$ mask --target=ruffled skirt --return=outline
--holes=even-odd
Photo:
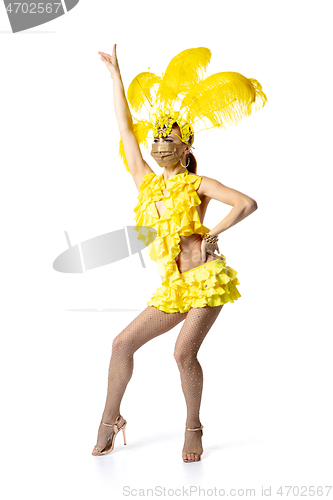
[[[218,306],[227,302],[233,302],[241,296],[236,286],[240,284],[237,277],[237,272],[230,267],[226,266],[226,260],[223,254],[220,254],[225,260],[217,259],[209,262],[187,271],[180,274],[181,279],[174,283],[175,288],[167,287],[163,285],[157,288],[147,305],[155,307],[162,311],[170,313],[177,312],[188,312],[191,308],[210,307]]]

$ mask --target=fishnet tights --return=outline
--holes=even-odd
[[[202,426],[199,417],[203,384],[203,374],[201,366],[197,358],[198,351],[206,335],[215,321],[223,306],[221,305],[216,307],[194,308],[190,309],[178,336],[175,346],[174,354],[180,373],[182,389],[185,397],[187,408],[187,416],[186,427],[191,428],[196,428]],[[203,451],[201,443],[201,431],[185,431],[185,440],[183,450],[183,457],[186,458],[186,454],[201,454]],[[190,458],[194,459],[194,455]]]
[[[187,408],[187,416],[186,427],[200,427],[199,415],[203,381],[202,369],[197,358],[197,353],[201,344],[209,330],[215,321],[223,305],[215,307],[194,308],[185,313],[166,313],[154,307],[148,307],[144,310],[113,339],[112,352],[109,368],[107,398],[101,422],[112,424],[120,413],[120,404],[128,383],[132,377],[133,369],[133,355],[140,347],[150,340],[170,330],[183,320],[185,320],[176,341],[174,354],[180,373],[182,389],[185,397]],[[202,453],[200,431],[185,431],[184,451],[196,453]],[[97,446],[101,452],[107,444],[108,440],[113,433],[113,428],[100,424],[98,432]],[[118,423],[119,428],[123,422],[123,416]]]

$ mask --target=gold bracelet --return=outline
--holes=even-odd
[[[218,236],[212,236],[208,233],[206,233],[203,235],[203,239],[209,243],[216,243],[218,240]]]

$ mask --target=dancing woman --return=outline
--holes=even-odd
[[[187,409],[184,444],[182,454],[184,462],[199,461],[203,452],[202,443],[203,427],[199,417],[203,383],[203,373],[197,355],[201,345],[225,303],[239,299],[237,271],[226,265],[226,257],[218,252],[218,235],[242,220],[258,208],[254,199],[209,177],[197,174],[197,163],[192,151],[194,132],[201,125],[204,129],[238,123],[244,117],[264,106],[267,100],[258,81],[233,72],[216,73],[205,79],[201,78],[210,61],[212,51],[203,47],[185,50],[172,59],[162,77],[150,72],[140,73],[130,84],[126,98],[114,44],[112,55],[98,52],[112,76],[115,111],[121,137],[119,152],[138,189],[138,202],[135,208],[138,239],[149,245],[148,253],[156,264],[163,283],[153,294],[145,309],[114,338],[108,376],[107,399],[98,432],[97,443],[93,450],[92,455],[103,455],[112,452],[116,435],[122,430],[126,445],[125,429],[127,422],[120,413],[120,404],[133,371],[133,357],[135,352],[147,342],[183,322],[175,346],[174,355],[179,371]],[[228,215],[211,230],[202,224],[211,198],[233,207]],[[151,131],[153,140],[151,155],[164,172],[157,176],[141,155],[140,144],[147,146],[147,137]],[[137,112],[148,111],[148,119],[133,120],[129,105]]]

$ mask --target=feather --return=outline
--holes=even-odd
[[[152,107],[152,97],[151,92],[152,88],[155,84],[160,82],[162,79],[158,76],[153,73],[149,72],[142,72],[135,77],[131,82],[127,91],[127,98],[130,105],[135,112],[139,112],[146,100]]]
[[[254,103],[255,112],[266,104],[267,99],[259,82],[253,79],[248,79],[239,73],[233,72],[220,72],[212,75],[194,85],[187,95],[183,99],[180,109],[187,107],[189,120],[194,120],[194,123],[205,118],[209,120],[213,126],[225,128],[226,125],[237,125],[243,117],[251,115]]]
[[[133,132],[139,146],[142,144],[147,148],[148,148],[147,136],[149,131],[152,127],[150,123],[146,120],[140,120],[136,122],[138,123],[133,124],[132,127]],[[125,151],[122,139],[120,139],[119,146],[119,154],[125,166],[127,171],[130,172],[129,166],[126,158]]]
[[[216,73],[203,80],[203,76],[211,59],[211,50],[202,46],[182,51],[171,60],[161,78],[152,72],[143,72],[137,75],[132,81],[127,92],[128,103],[135,112],[141,111],[144,105],[148,112],[148,120],[139,120],[131,126],[139,146],[143,144],[148,148],[147,139],[149,131],[154,129],[156,122],[156,118],[162,114],[171,115],[177,112],[189,126],[195,125],[194,132],[198,131],[197,123],[201,121],[204,129],[215,127],[224,128],[228,125],[236,125],[245,117],[265,106],[267,98],[262,89],[261,85],[257,80],[245,77],[239,73],[233,72],[224,72]],[[120,138],[119,153],[125,165],[126,169],[130,172],[125,153],[124,146]]]
[[[255,111],[257,111],[262,108],[266,104],[267,100],[267,98],[264,92],[263,92],[261,84],[255,79],[251,78],[247,79],[250,81],[255,89],[256,94],[255,103]]]
[[[207,68],[211,58],[211,50],[202,46],[197,48],[187,49],[181,52],[171,60],[167,67],[157,92],[157,98],[167,106],[179,96],[177,95],[186,93],[190,90],[192,86],[199,82]]]
[[[130,172],[130,170],[127,161],[126,157],[122,140],[122,138],[120,138],[119,145],[119,155],[121,158],[124,164],[127,171]]]

